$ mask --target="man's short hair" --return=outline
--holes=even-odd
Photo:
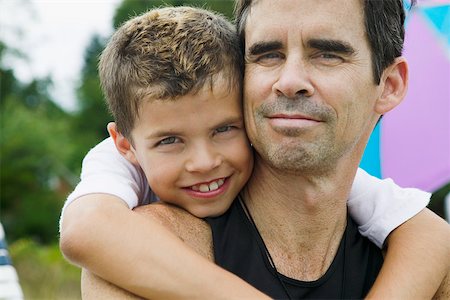
[[[151,10],[124,23],[114,34],[101,55],[99,66],[99,74],[102,87],[110,110],[116,122],[118,131],[131,140],[131,132],[138,117],[141,102],[153,99],[174,99],[187,94],[197,92],[208,83],[212,89],[214,81],[219,74],[228,80],[229,88],[241,88],[243,61],[235,28],[223,16],[203,9],[190,7],[165,7]]]

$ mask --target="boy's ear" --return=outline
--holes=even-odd
[[[121,154],[121,155],[134,165],[138,165],[138,162],[135,155],[135,151],[133,147],[127,138],[124,137],[121,133],[117,131],[117,127],[115,123],[111,122],[107,124],[107,129],[110,135],[114,142],[117,149]]]
[[[381,80],[382,92],[380,97],[376,102],[375,106],[375,110],[378,114],[382,115],[388,112],[394,108],[401,103],[405,96],[407,91],[408,83],[408,65],[406,59],[403,57],[399,57],[395,59],[395,60],[383,73]]]

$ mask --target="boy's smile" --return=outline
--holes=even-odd
[[[142,101],[138,117],[132,132],[133,146],[130,150],[134,158],[143,170],[152,189],[162,201],[178,205],[198,217],[216,216],[225,212],[250,176],[253,162],[250,148],[247,140],[242,116],[239,89],[230,86],[229,81],[223,80],[221,76],[216,76],[213,87],[207,83],[197,94],[190,94],[174,99],[155,100],[151,99]]]
[[[194,191],[199,191],[203,193],[216,190],[222,186],[224,184],[225,180],[224,178],[219,178],[221,179],[214,180],[208,183],[209,182],[199,183],[194,185],[189,188]]]

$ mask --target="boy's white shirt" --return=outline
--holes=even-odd
[[[430,200],[431,194],[415,188],[401,188],[390,179],[382,180],[372,176],[359,167],[353,184],[348,202],[349,211],[354,220],[359,224],[359,230],[362,235],[367,237],[381,249],[387,236],[397,227],[418,213],[427,206]],[[64,215],[65,208],[76,199],[89,194],[102,193],[113,195],[121,199],[132,209],[142,202],[147,203],[158,201],[157,197],[151,192],[144,173],[139,167],[132,164],[123,157],[116,148],[112,139],[107,138],[90,150],[84,159],[82,165],[81,180],[73,191],[68,197],[62,210],[60,224]]]

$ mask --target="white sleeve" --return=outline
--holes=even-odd
[[[20,300],[24,299],[23,293],[18,278],[16,270],[12,264],[9,252],[7,247],[4,230],[0,222],[0,299]]]
[[[66,207],[78,198],[82,196],[94,193],[103,193],[116,196],[121,199],[131,208],[136,207],[140,201],[144,201],[150,199],[152,195],[145,176],[140,168],[132,164],[119,153],[114,144],[112,138],[107,138],[90,150],[83,160],[81,175],[81,180],[78,184],[75,189],[68,197],[64,206],[62,216]]]
[[[368,238],[380,248],[382,247],[388,235],[397,227],[414,216],[427,206],[430,200],[431,194],[421,190],[413,188],[402,188],[395,184],[392,179],[386,179],[382,180],[371,175],[359,168],[356,175],[350,194],[348,202],[348,207],[350,214],[359,226],[359,232]]]

